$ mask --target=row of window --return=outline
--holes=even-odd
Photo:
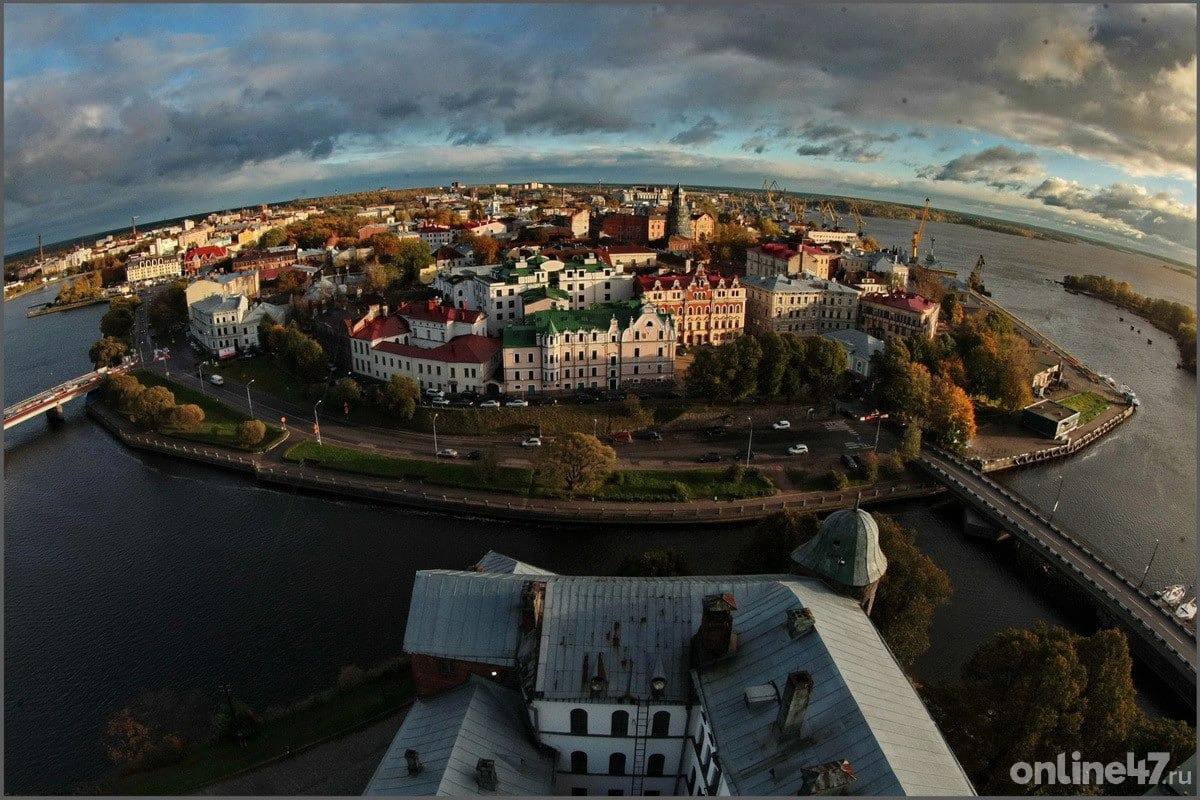
[[[645,777],[663,777],[665,769],[665,754],[653,754],[647,759]],[[610,755],[608,761],[608,774],[617,776],[626,775],[626,755],[622,752],[615,752]],[[588,756],[585,751],[572,751],[570,758],[570,768],[572,773],[579,774],[588,774]]]
[[[411,361],[403,361],[394,357],[376,355],[374,357],[375,364],[396,369],[403,369],[408,372],[412,372]],[[440,365],[429,364],[429,365],[418,362],[417,369],[417,375],[431,375],[442,376],[442,369]],[[467,378],[478,377],[479,368],[467,367],[461,367],[462,377]],[[456,367],[451,366],[449,370],[449,378],[453,379],[457,377]]]
[[[569,713],[570,733],[577,735],[587,735],[589,731],[588,721],[589,717],[587,710],[582,708],[575,708]],[[629,713],[625,710],[618,710],[611,713],[609,735],[623,737],[629,735]],[[671,715],[669,711],[662,710],[654,713],[651,719],[651,737],[665,737],[669,735]]]

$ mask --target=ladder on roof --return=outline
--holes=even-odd
[[[631,796],[639,796],[643,794],[643,788],[646,765],[646,749],[649,732],[648,728],[649,712],[649,705],[638,703],[633,731],[635,740],[632,774]]]

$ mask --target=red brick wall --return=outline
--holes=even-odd
[[[413,654],[411,658],[411,669],[417,694],[424,697],[438,694],[461,685],[473,674],[503,683],[508,677],[508,668],[483,663],[439,658],[427,655]]]

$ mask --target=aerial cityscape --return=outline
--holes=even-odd
[[[1193,795],[1196,752],[1196,9],[1192,4],[844,5],[6,5],[5,18],[5,792],[20,795]]]

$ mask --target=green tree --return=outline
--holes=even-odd
[[[238,426],[237,431],[237,440],[240,445],[247,448],[259,444],[265,438],[266,432],[266,425],[260,420],[252,419],[242,421]]]
[[[406,285],[413,285],[417,283],[421,271],[433,264],[433,258],[429,246],[420,238],[405,238],[399,242],[397,253],[393,261],[394,266],[398,269],[401,281]]]
[[[134,323],[135,303],[115,298],[110,304],[109,310],[104,314],[100,321],[100,330],[102,335],[120,339],[128,339]]]
[[[682,552],[673,548],[654,548],[635,555],[625,557],[617,567],[616,574],[620,576],[643,577],[663,577],[686,576],[691,574],[690,566]]]
[[[476,468],[480,484],[484,486],[493,486],[499,477],[501,466],[497,448],[494,444],[485,448],[482,452]]]
[[[689,394],[725,403],[740,401],[754,395],[757,390],[758,372],[763,350],[755,336],[743,336],[718,346],[705,345],[695,350],[694,360],[688,371],[685,381]]]
[[[928,649],[933,615],[937,607],[947,602],[951,594],[951,586],[947,573],[917,547],[914,533],[885,515],[876,515],[880,538],[880,547],[888,561],[888,567],[878,586],[872,613],[876,626],[901,665],[907,670],[911,669],[921,655]]]
[[[203,409],[199,405],[193,404],[174,405],[166,414],[167,424],[180,431],[187,432],[193,432],[199,429],[200,425],[204,422],[205,416]]]
[[[174,282],[163,292],[153,299],[147,308],[147,316],[150,325],[159,336],[164,336],[174,329],[187,321],[186,280]]]
[[[838,343],[820,336],[806,337],[804,353],[801,369],[801,378],[810,396],[815,401],[824,405],[832,405],[843,382],[848,366],[848,359],[845,349]]]
[[[537,469],[546,485],[553,491],[569,496],[588,494],[596,491],[616,468],[618,462],[615,450],[590,434],[571,432],[558,437],[541,450],[537,462]]]
[[[779,396],[784,375],[788,365],[788,350],[783,339],[778,333],[769,330],[754,334],[759,343],[761,353],[757,379],[757,388],[760,396],[770,398]]]
[[[128,351],[128,345],[119,339],[106,335],[92,345],[89,351],[89,358],[98,370],[101,367],[111,367],[119,365]]]
[[[413,417],[419,396],[419,389],[414,381],[409,377],[395,374],[391,379],[377,390],[377,404],[386,411],[404,420],[409,420]]]
[[[339,405],[346,404],[353,406],[359,403],[362,399],[363,394],[360,384],[354,379],[348,376],[340,379],[334,384],[333,391],[333,398]]]
[[[759,230],[762,236],[767,237],[776,237],[780,236],[782,232],[778,224],[769,218],[761,217],[758,223]]]
[[[287,243],[287,235],[281,228],[271,228],[266,231],[259,237],[258,244],[258,248],[268,248],[277,247]]]
[[[814,515],[791,510],[787,510],[777,513],[759,523],[755,528],[751,541],[740,550],[734,561],[734,573],[739,574],[762,574],[788,572],[792,570],[791,554],[801,545],[813,538],[819,531],[819,522]]]
[[[921,430],[920,426],[914,423],[909,423],[904,428],[901,445],[898,451],[905,461],[911,461],[915,459],[920,455],[921,445]]]
[[[170,416],[176,404],[174,395],[166,386],[149,386],[137,395],[133,402],[132,409],[132,415],[134,423],[146,429],[156,429],[170,422]]]

